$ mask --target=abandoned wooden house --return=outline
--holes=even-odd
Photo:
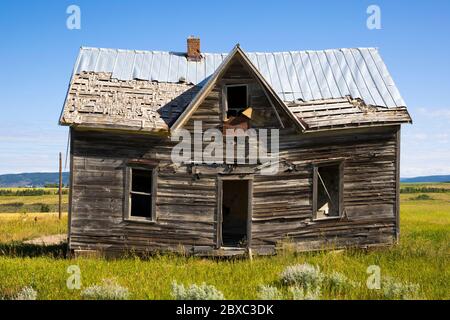
[[[115,254],[126,251],[147,252],[162,250],[179,250],[198,255],[240,254],[249,249],[254,253],[267,254],[275,252],[279,244],[287,241],[299,250],[312,250],[331,247],[369,246],[393,244],[399,236],[399,180],[400,124],[412,122],[404,102],[377,50],[370,48],[254,53],[245,52],[237,44],[229,54],[200,53],[200,40],[192,37],[187,40],[187,53],[81,48],[74,69],[65,103],[60,118],[60,124],[70,126],[70,162],[69,247],[75,253],[98,251]],[[277,170],[269,174],[263,173],[264,161],[239,162],[233,152],[227,153],[225,161],[212,163],[196,157],[197,147],[181,164],[173,161],[173,150],[179,142],[173,134],[181,130],[192,132],[199,122],[202,130],[217,129],[234,147],[239,136],[227,132],[245,132],[254,129],[277,130],[278,148],[269,152],[272,158],[275,154]],[[200,139],[200,149],[209,142],[193,133],[193,145]]]

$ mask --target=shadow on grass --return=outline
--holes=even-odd
[[[43,245],[27,244],[19,242],[13,242],[11,243],[0,243],[0,256],[17,257],[43,257],[62,258],[66,258],[68,251],[68,247],[66,243],[59,244],[55,245]]]

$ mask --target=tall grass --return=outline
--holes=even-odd
[[[45,235],[60,234],[67,233],[67,214],[64,214],[61,220],[58,219],[58,214],[54,213],[17,214],[0,214],[0,243],[7,243],[27,240],[30,239]]]
[[[10,189],[0,188],[0,213],[23,213],[46,212],[56,212],[58,209],[58,204],[59,198],[57,189],[29,188],[20,188]],[[62,205],[63,211],[67,211],[68,207],[68,189],[63,189]]]
[[[334,282],[346,279],[351,283],[360,284],[338,290],[333,289],[332,285],[323,284],[320,299],[373,299],[396,298],[397,292],[403,294],[401,284],[418,286],[421,299],[450,299],[450,194],[444,193],[433,196],[434,200],[410,200],[407,194],[402,195],[401,214],[401,234],[399,246],[368,251],[353,249],[342,251],[328,251],[297,254],[287,251],[271,257],[256,257],[252,260],[217,260],[167,255],[159,255],[146,260],[134,257],[118,260],[110,260],[87,258],[67,259],[44,256],[31,258],[9,255],[0,257],[0,293],[16,292],[25,287],[33,287],[38,293],[38,299],[80,299],[82,290],[90,286],[101,283],[103,279],[116,279],[121,286],[128,288],[131,296],[137,299],[172,299],[172,285],[174,281],[187,287],[191,285],[205,283],[216,288],[228,299],[257,299],[261,297],[261,288],[275,288],[284,297],[293,297],[294,292],[280,281],[280,274],[289,266],[307,263],[318,267],[323,274],[333,277]],[[46,223],[33,225],[33,219],[5,223],[0,214],[0,241],[20,240],[36,234],[53,232],[57,233],[65,227],[51,218]],[[379,265],[383,279],[391,279],[387,288],[389,295],[385,294],[383,290],[371,290],[367,288],[366,283],[368,277],[367,268],[371,265]],[[81,272],[81,290],[69,290],[66,285],[66,281],[70,275],[66,269],[71,265],[78,265]],[[16,215],[16,220],[21,219],[22,215]],[[2,236],[6,231],[9,237]]]

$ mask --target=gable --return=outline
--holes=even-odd
[[[230,87],[241,86],[246,86],[247,96],[247,103],[246,107],[251,108],[251,114],[240,117],[248,122],[250,128],[279,128],[282,126],[278,118],[280,117],[285,124],[288,120],[282,113],[279,107],[272,107],[266,92],[260,84],[238,58],[235,58],[224,72],[223,76],[219,78],[212,89],[185,123],[182,127],[189,130],[193,130],[194,121],[202,121],[204,131],[212,128],[221,129],[229,123],[229,127],[233,127],[234,123],[239,128],[239,117],[227,117],[225,107],[226,107],[227,93]]]
[[[175,130],[184,126],[195,113],[212,91],[219,91],[220,96],[219,103],[220,122],[227,121],[226,111],[227,107],[227,90],[230,86],[241,85],[247,86],[249,96],[248,107],[252,107],[251,118],[249,122],[259,127],[283,127],[286,125],[292,126],[300,130],[304,129],[302,124],[280,99],[248,59],[240,48],[236,46],[227,58],[203,86],[199,93],[175,122],[171,127],[171,130]]]

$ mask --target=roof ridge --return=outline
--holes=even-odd
[[[345,50],[349,50],[370,49],[378,50],[378,47],[342,47],[340,48],[316,49],[312,50],[308,49],[302,50],[273,51],[243,51],[249,54],[280,54],[284,53],[317,52],[324,52]],[[85,46],[81,46],[79,50],[94,50],[101,51],[124,52],[147,53],[159,53],[180,54],[184,54],[186,53],[181,51],[153,50],[131,49],[114,48],[96,47]],[[202,54],[207,55],[227,55],[227,52],[202,52]]]

